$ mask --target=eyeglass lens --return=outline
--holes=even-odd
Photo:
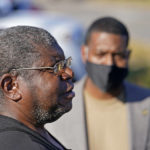
[[[61,72],[62,70],[63,69],[67,67],[70,67],[71,63],[71,60],[73,59],[69,58],[65,60],[57,63],[55,67],[55,73]]]

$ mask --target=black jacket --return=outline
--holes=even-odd
[[[1,115],[0,116],[0,150],[59,150],[56,146],[51,143],[45,138],[36,132],[26,126],[20,122],[14,119]],[[65,150],[67,149],[61,144],[53,137],[57,143],[61,145],[64,149]]]

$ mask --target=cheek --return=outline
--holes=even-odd
[[[59,94],[59,88],[60,82],[58,78],[49,76],[47,76],[49,77],[45,76],[43,77],[38,80],[36,85],[37,85],[35,89],[35,93],[38,97],[39,101],[43,101],[41,102],[44,103],[48,105],[53,105],[57,103],[57,101]]]
[[[47,82],[43,83],[43,87],[42,90],[45,95],[50,96],[57,96],[59,93],[59,81],[57,80],[52,80],[51,82],[49,81],[45,81]]]
[[[95,54],[95,51],[94,53],[91,49],[91,51],[89,51],[88,57],[88,61],[89,61],[95,64],[106,64],[107,62],[107,61],[106,57],[100,57],[100,56]]]
[[[34,97],[38,100],[40,104],[45,106],[47,108],[51,108],[49,107],[54,106],[58,104],[61,99],[61,95],[65,92],[66,92],[67,87],[67,83],[63,81],[58,77],[54,75],[46,74],[45,75],[38,78],[37,79],[35,84],[34,82],[34,86],[33,88],[35,96]]]
[[[120,60],[122,61],[117,61],[116,64],[117,66],[122,68],[127,67],[128,67],[128,60]]]
[[[64,94],[64,90],[65,92],[67,88],[67,84],[58,77],[56,76],[55,76],[51,78],[48,78],[47,81],[45,77],[44,82],[43,80],[41,84],[42,90],[42,92],[46,94],[44,95],[54,95],[52,96],[56,95],[54,96],[60,96],[63,92]]]

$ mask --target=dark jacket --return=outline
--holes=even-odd
[[[45,138],[38,133],[29,128],[20,122],[14,119],[1,115],[0,116],[0,150],[59,150],[56,146],[51,143]],[[66,148],[62,145],[53,137],[58,144],[60,145],[66,150]]]

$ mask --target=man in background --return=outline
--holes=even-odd
[[[105,18],[100,18],[93,22],[87,31],[84,44],[81,51],[83,61],[85,64],[87,75],[83,79],[76,83],[75,87],[76,97],[74,103],[74,108],[68,115],[64,116],[63,120],[60,119],[58,122],[54,123],[52,127],[49,125],[46,127],[52,129],[55,134],[66,144],[72,147],[72,149],[85,150],[141,150],[150,149],[150,133],[149,129],[150,125],[150,117],[149,113],[150,109],[150,90],[142,88],[138,86],[125,81],[128,74],[128,63],[130,54],[130,50],[128,50],[129,36],[128,30],[123,23],[116,19],[111,17],[103,17]],[[60,128],[64,131],[60,133]],[[67,136],[68,132],[72,134]]]

